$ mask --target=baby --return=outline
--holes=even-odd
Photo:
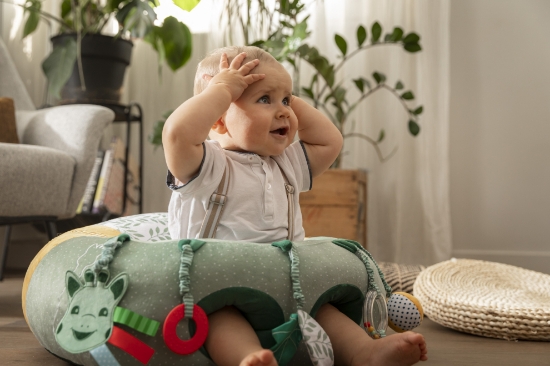
[[[310,190],[313,178],[328,169],[339,153],[343,143],[341,133],[322,113],[292,94],[292,81],[288,71],[268,53],[256,47],[228,47],[214,51],[199,63],[195,81],[195,95],[178,107],[166,122],[163,132],[163,143],[166,161],[169,169],[167,183],[173,192],[169,207],[169,227],[172,238],[193,238],[204,237],[201,232],[212,194],[217,190],[222,178],[228,177],[227,201],[213,232],[216,239],[272,243],[283,239],[304,240],[304,233],[297,192]],[[375,341],[357,324],[330,304],[324,304],[314,317],[328,335],[333,346],[335,363],[339,365],[410,365],[427,359],[427,348],[422,335],[410,332],[389,336]],[[272,351],[263,349],[253,329],[240,312],[233,307],[226,307],[208,315],[210,327],[205,346],[210,356],[217,365],[277,365]],[[287,197],[287,189],[295,189],[296,193]],[[293,141],[297,132],[299,140]]]

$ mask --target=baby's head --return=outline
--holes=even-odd
[[[214,50],[204,57],[198,65],[194,83],[194,96],[199,94],[208,86],[208,81],[203,78],[204,75],[214,76],[219,73],[220,69],[219,68],[220,60],[223,53],[227,54],[228,64],[238,55],[245,51],[247,55],[242,64],[244,64],[255,59],[259,60],[261,64],[268,62],[274,62],[278,64],[278,61],[270,54],[264,50],[253,46],[229,46]]]
[[[290,106],[292,95],[292,79],[282,65],[272,56],[264,50],[251,46],[243,47],[226,47],[213,51],[200,62],[196,73],[194,93],[196,95],[204,91],[209,84],[204,75],[214,76],[220,72],[219,66],[221,57],[224,52],[227,56],[229,65],[237,55],[245,51],[247,55],[242,65],[257,58],[260,62],[250,73],[266,74],[264,78],[249,85],[238,99],[232,103],[229,108],[212,127],[209,137],[219,142],[223,148],[231,150],[252,152],[262,156],[280,155],[294,139],[297,129],[298,121]]]

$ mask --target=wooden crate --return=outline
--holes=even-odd
[[[300,203],[306,237],[327,236],[354,240],[360,243],[366,248],[367,244],[366,216],[367,192],[367,174],[365,170],[354,170],[330,169],[313,180],[313,187],[311,191],[300,194]]]

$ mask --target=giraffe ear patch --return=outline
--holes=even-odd
[[[83,285],[83,284],[75,273],[71,271],[67,271],[66,276],[66,287],[68,292],[69,298],[72,298],[76,291],[77,292]]]

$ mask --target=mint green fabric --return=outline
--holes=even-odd
[[[225,301],[213,301],[216,305],[209,304],[210,295],[214,300],[217,296],[225,300],[242,296],[230,294],[236,288],[264,294],[261,301],[252,299],[243,305],[235,305],[251,323],[259,324],[256,331],[262,343],[271,348],[275,343],[272,333],[273,329],[285,323],[296,311],[289,256],[280,249],[267,244],[219,241],[209,239],[196,251],[189,269],[190,282],[189,289],[196,303],[209,313]],[[54,247],[39,263],[29,283],[27,294],[26,309],[30,327],[42,345],[51,352],[74,363],[84,365],[96,365],[89,352],[72,354],[61,348],[55,340],[55,331],[68,306],[68,298],[65,283],[65,274],[69,269],[82,279],[86,269],[91,269],[102,252],[106,239],[91,236],[70,239]],[[125,308],[161,323],[172,309],[182,302],[179,287],[180,251],[177,241],[142,242],[129,240],[117,249],[108,267],[112,278],[126,271],[131,280],[123,297],[118,306]],[[332,243],[333,238],[315,238],[291,244],[299,259],[300,284],[304,297],[303,310],[314,316],[320,305],[330,302],[356,322],[360,322],[364,294],[367,290],[368,280],[366,269],[362,261],[349,251]],[[123,329],[154,349],[155,354],[150,364],[198,366],[209,365],[210,361],[200,352],[185,356],[176,355],[167,348],[160,332],[151,338],[129,327],[121,325]],[[305,346],[301,342],[296,355],[290,360],[289,365],[311,365]],[[120,364],[129,365],[140,365],[133,357],[114,347],[109,347]],[[183,319],[177,329],[178,336],[183,340],[191,338],[190,321]]]

